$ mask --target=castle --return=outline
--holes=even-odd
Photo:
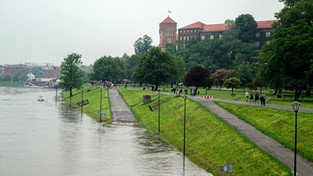
[[[176,46],[180,45],[181,47],[185,47],[185,45],[188,41],[193,39],[206,40],[211,40],[220,39],[223,37],[223,33],[228,29],[228,24],[206,24],[199,21],[178,29],[178,34],[177,31],[177,23],[173,19],[168,16],[168,17],[163,20],[159,25],[159,30],[160,42],[159,46],[164,50],[165,50],[167,42],[173,44]],[[274,31],[272,26],[275,20],[269,20],[265,21],[256,21],[257,23],[256,41],[256,45],[263,46],[271,37]]]

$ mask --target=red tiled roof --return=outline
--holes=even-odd
[[[166,19],[161,22],[162,23],[171,23],[169,24],[174,23],[176,24],[176,22],[168,16]]]
[[[181,28],[179,29],[194,29],[199,28],[203,30],[203,32],[211,32],[224,31],[228,29],[228,26],[225,24],[208,24],[208,25],[203,23],[199,21],[197,22],[196,22]],[[272,24],[277,21],[275,20],[269,20],[265,21],[256,21],[257,23],[257,28],[260,29],[272,28]]]
[[[224,31],[228,29],[228,26],[225,24],[212,24],[208,25],[204,25],[206,26],[204,27],[203,32],[211,32]]]
[[[277,21],[278,20],[269,20],[265,21],[257,21],[257,28],[260,29],[272,28],[273,23]]]
[[[181,28],[179,29],[194,29],[199,28],[203,29],[205,25],[205,24],[199,21],[194,23]]]

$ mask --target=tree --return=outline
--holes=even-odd
[[[110,56],[104,56],[95,61],[95,62],[93,66],[94,74],[94,79],[97,80],[102,80],[104,83],[105,81],[116,82],[122,80],[125,74],[124,73],[125,69],[124,68],[124,63],[118,58],[114,58]]]
[[[134,44],[135,54],[139,55],[143,55],[146,54],[151,47],[152,42],[152,38],[146,35],[144,35],[141,39],[141,37],[137,40],[136,40]]]
[[[195,89],[196,93],[198,89],[200,87],[206,87],[211,88],[212,86],[212,82],[209,75],[208,70],[201,66],[195,66],[188,72],[184,80],[184,85],[188,86],[193,86],[197,87]]]
[[[177,76],[177,72],[176,65],[174,60],[174,56],[173,56],[166,52],[160,51],[162,50],[158,47],[151,47],[146,55],[145,55],[141,58],[137,67],[136,66],[134,77],[135,75],[136,80],[142,83],[146,83],[155,85],[155,89],[153,90],[157,90],[160,84],[164,83],[168,83],[174,80]]]
[[[243,14],[239,16],[238,16],[235,21],[235,24],[239,32],[238,36],[239,38],[242,42],[253,43],[255,42],[255,38],[256,34],[257,25],[256,21],[255,21],[253,16],[249,14]]]
[[[270,43],[262,50],[264,58],[261,58],[270,65],[275,65],[280,67],[281,71],[283,85],[285,89],[294,90],[294,100],[297,100],[303,90],[307,89],[310,83],[310,77],[313,75],[311,67],[313,63],[312,59],[313,57],[313,21],[312,23],[313,15],[313,1],[309,0],[300,0],[296,1],[292,0],[282,0],[285,4],[285,6],[276,16],[278,20],[274,27],[276,31]],[[270,76],[271,81],[275,81]]]
[[[240,79],[241,83],[242,86],[245,91],[246,86],[247,87],[252,88],[251,86],[253,85],[252,83],[254,76],[255,78],[254,70],[251,64],[241,63],[243,64],[239,65],[237,73],[237,77]]]
[[[237,78],[236,78],[232,77],[234,78],[229,78],[225,80],[224,84],[226,88],[231,88],[232,90],[232,95],[234,95],[234,89],[239,88],[240,88],[241,84],[241,81]]]
[[[61,73],[60,78],[61,82],[60,83],[60,87],[70,90],[70,96],[72,96],[72,89],[75,88],[80,89],[83,83],[82,78],[83,80],[83,75],[81,69],[80,71],[79,66],[82,64],[81,59],[81,55],[74,53],[67,55],[67,58],[64,58],[64,59],[61,65]]]
[[[217,70],[211,75],[211,78],[216,86],[218,86],[221,91],[222,86],[224,85],[224,81],[229,78],[235,76],[235,72],[237,71],[233,70],[228,70],[224,68],[221,68]]]

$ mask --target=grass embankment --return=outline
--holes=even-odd
[[[186,129],[186,153],[189,159],[201,167],[215,175],[221,175],[221,168],[224,164],[229,163],[233,165],[233,171],[232,175],[241,175],[245,176],[258,175],[291,175],[290,169],[285,166],[261,150],[243,136],[239,134],[236,130],[198,104],[187,98],[186,115],[187,120]],[[160,138],[181,151],[183,146],[183,124],[184,102],[183,97],[177,97],[161,95],[161,107],[160,111],[161,123],[161,129]],[[136,90],[131,90],[119,89],[122,96],[131,109],[134,114],[139,121],[141,125],[153,132],[157,134],[158,122],[158,110],[152,111],[147,107],[156,105],[158,100],[155,92],[147,92]],[[142,100],[143,95],[152,95],[153,99],[151,103],[143,105]]]
[[[88,85],[84,85],[83,88],[83,92],[82,94],[82,89],[73,89],[73,95],[71,99],[69,96],[69,91],[64,92],[63,97],[66,102],[69,103],[71,102],[72,105],[80,110],[81,110],[81,107],[78,107],[77,104],[79,102],[83,99],[88,99],[89,103],[89,104],[83,106],[83,112],[87,114],[94,119],[98,121],[99,121],[100,117],[99,113],[98,115],[98,111],[100,108],[100,104],[101,90],[102,88],[102,112],[105,112],[106,116],[107,117],[103,120],[107,123],[111,123],[112,119],[110,106],[110,102],[108,92],[108,90],[103,88]]]
[[[24,87],[24,82],[0,82],[0,87]]]
[[[292,111],[288,111],[271,109],[267,108],[246,106],[244,105],[230,104],[218,102],[217,104],[235,115],[243,120],[247,122],[261,131],[265,134],[276,140],[288,148],[294,151],[294,141],[295,119],[295,113]],[[298,153],[308,160],[313,161],[313,149],[312,151],[313,143],[313,114],[309,113],[304,113],[298,112],[298,130],[297,149]]]

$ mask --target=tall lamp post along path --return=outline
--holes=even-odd
[[[297,168],[297,155],[296,157],[297,153],[297,116],[301,103],[296,101],[295,102],[291,102],[293,103],[291,104],[295,113],[295,129],[294,144],[294,176],[296,176]]]

